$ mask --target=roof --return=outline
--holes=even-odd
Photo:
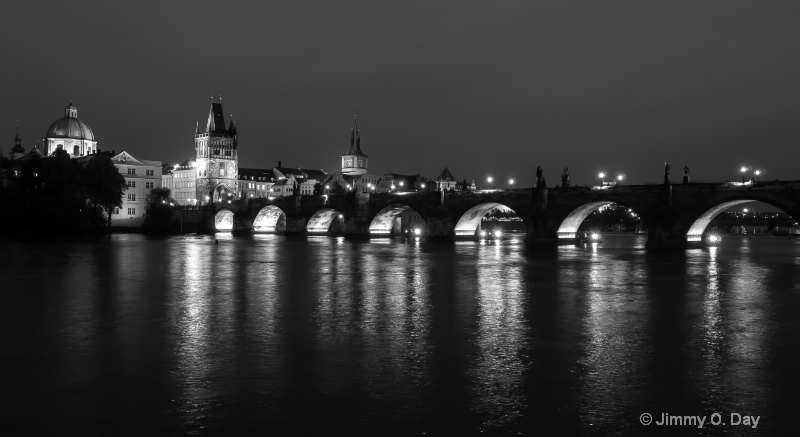
[[[437,179],[437,181],[449,181],[458,182],[446,166],[444,169]]]
[[[214,133],[219,134],[236,135],[236,127],[233,121],[231,119],[230,127],[226,129],[221,103],[216,103],[212,102],[209,112],[209,115],[205,132],[210,134]]]
[[[274,181],[275,179],[271,171],[266,169],[241,168],[241,167],[238,169],[239,179],[248,180],[252,180],[256,181],[260,180],[267,181]]]
[[[45,138],[65,138],[95,141],[95,137],[91,128],[77,118],[77,108],[70,103],[65,109],[65,116],[55,121],[48,129]]]
[[[115,165],[143,166],[146,165],[141,162],[128,153],[124,151],[111,158]]]
[[[360,146],[361,139],[360,136],[360,132],[357,125],[357,120],[354,116],[354,126],[351,130],[350,148],[348,152],[345,156],[350,155],[361,156],[367,158],[368,156],[361,151]]]
[[[276,179],[280,179],[284,177],[294,176],[295,178],[304,180],[311,179],[321,180],[327,177],[327,173],[323,170],[296,168],[276,167],[272,169]]]

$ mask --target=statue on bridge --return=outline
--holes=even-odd
[[[685,185],[689,184],[690,177],[689,174],[689,168],[690,167],[686,166],[684,168],[684,173],[682,183]]]
[[[664,164],[664,185],[670,185],[670,181],[669,176],[670,176],[669,172],[671,167],[671,165],[666,162]]]
[[[541,166],[539,166],[536,173],[537,177],[536,188],[538,189],[542,189],[546,188],[546,180],[543,176],[543,172]]]
[[[565,167],[562,172],[561,179],[561,186],[564,187],[569,187],[570,183],[569,171],[568,167]]]

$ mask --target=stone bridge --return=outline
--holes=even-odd
[[[631,209],[639,215],[648,231],[648,247],[668,247],[681,248],[701,242],[707,226],[719,213],[737,204],[758,201],[773,205],[795,218],[800,218],[800,180],[791,182],[721,183],[675,185],[646,185],[499,190],[488,190],[472,192],[422,192],[366,194],[351,192],[343,195],[282,197],[270,199],[249,199],[214,205],[214,228],[241,233],[265,232],[325,235],[339,233],[351,236],[390,236],[397,218],[406,212],[417,212],[424,222],[423,234],[430,237],[475,238],[484,214],[501,205],[511,209],[524,221],[527,230],[526,243],[530,246],[566,244],[574,243],[579,226],[588,215],[606,205],[618,204]]]

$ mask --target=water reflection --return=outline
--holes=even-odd
[[[525,253],[517,235],[490,243],[378,240],[363,242],[332,238],[295,239],[266,234],[245,238],[219,233],[212,237],[149,239],[136,235],[117,235],[96,244],[11,243],[0,257],[6,284],[0,296],[0,330],[4,369],[15,377],[4,387],[11,397],[22,400],[5,415],[12,434],[62,432],[35,420],[44,416],[86,435],[147,426],[158,434],[238,433],[318,434],[342,431],[354,434],[507,434],[557,431],[574,435],[641,432],[637,419],[641,412],[687,414],[736,411],[764,416],[757,432],[776,433],[775,425],[788,423],[799,382],[800,353],[796,349],[800,244],[795,240],[729,238],[720,247],[660,255],[643,252],[640,237],[610,237],[597,247],[565,247],[546,253]]]

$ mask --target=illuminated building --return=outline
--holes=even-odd
[[[221,103],[212,102],[205,131],[201,132],[198,125],[195,134],[196,164],[197,177],[195,198],[201,203],[211,201],[216,202],[238,198],[238,143],[237,128],[232,119],[226,129]]]
[[[122,206],[112,213],[111,222],[112,226],[121,226],[140,227],[143,223],[147,205],[150,200],[150,191],[154,188],[160,188],[162,181],[162,169],[160,161],[152,161],[138,160],[128,153],[123,151],[110,159],[126,180],[127,188],[122,197]]]
[[[82,121],[77,118],[77,109],[71,102],[64,108],[65,116],[53,122],[47,131],[44,141],[44,155],[50,155],[59,149],[63,149],[73,158],[90,155],[97,152],[97,144],[92,129]]]

